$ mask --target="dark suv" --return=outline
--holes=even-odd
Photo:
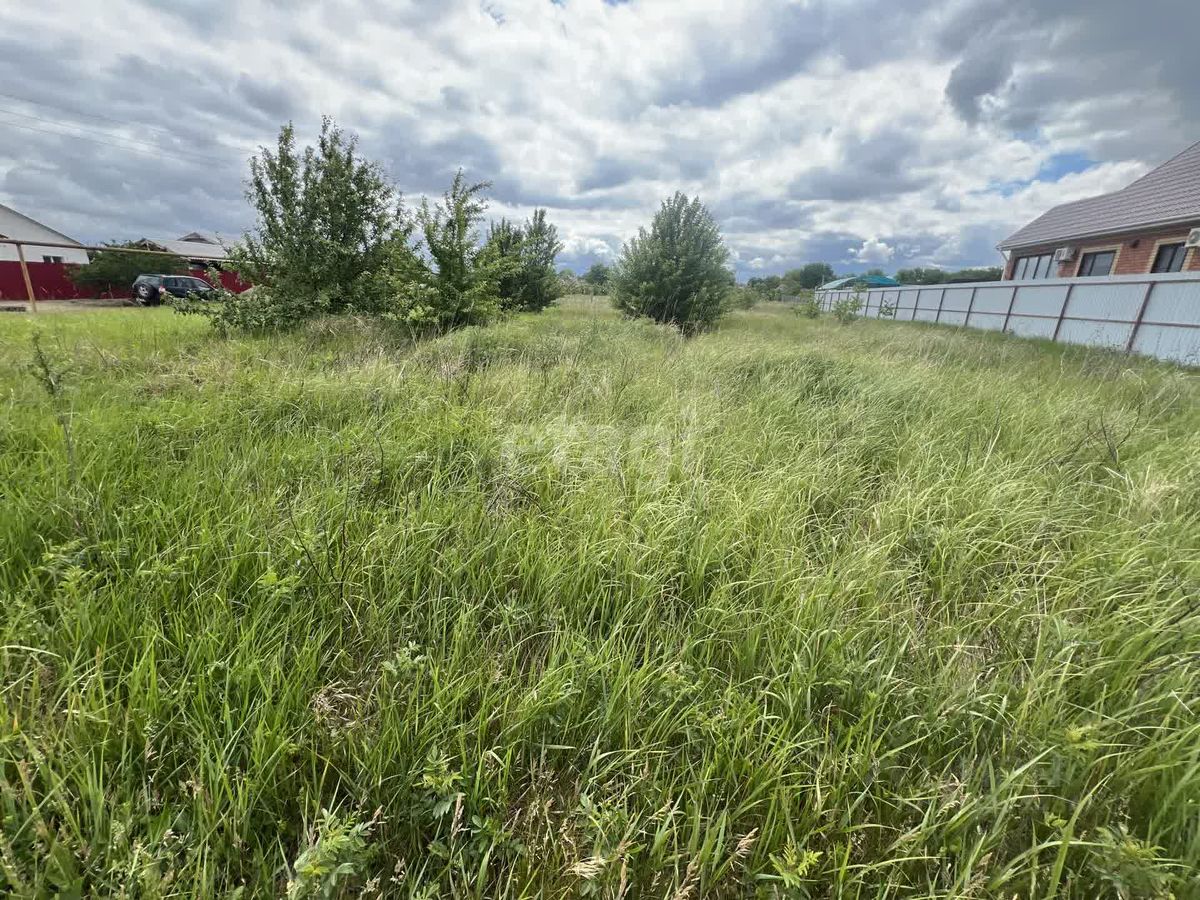
[[[213,286],[201,278],[183,275],[141,275],[135,281],[132,289],[135,302],[142,306],[156,305],[162,302],[164,294],[180,298],[186,297],[190,294],[195,294],[204,299],[210,299],[216,294]]]

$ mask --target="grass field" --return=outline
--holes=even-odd
[[[1200,897],[1200,376],[1160,364],[946,328],[804,319],[780,309],[738,313],[717,332],[690,341],[578,300],[548,313],[413,346],[348,321],[281,338],[223,340],[165,309],[0,318],[0,882],[11,896],[577,897]]]

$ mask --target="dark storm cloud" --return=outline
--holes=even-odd
[[[1064,117],[1083,117],[1082,129],[1093,133],[1102,155],[1132,154],[1157,160],[1182,144],[1200,137],[1200,56],[1195,50],[1195,36],[1200,28],[1200,6],[1178,0],[1145,0],[1139,4],[1120,0],[1024,0],[975,0],[960,7],[958,14],[946,22],[937,42],[943,53],[958,60],[947,85],[947,98],[965,119],[974,122],[989,105],[988,115],[1014,131],[1059,125]],[[1142,98],[1143,115],[1125,107],[1123,99],[1138,95],[1162,107],[1148,110]],[[1146,112],[1162,117],[1153,129],[1146,129]]]

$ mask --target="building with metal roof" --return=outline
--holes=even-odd
[[[1004,275],[1007,280],[1026,280],[1200,270],[1200,141],[1121,190],[1054,207],[1001,242],[998,248],[1009,256]]]
[[[899,286],[900,282],[887,276],[871,275],[857,275],[840,278],[820,286],[817,290],[832,290],[854,288],[887,287]]]

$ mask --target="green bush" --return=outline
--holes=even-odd
[[[524,227],[503,220],[491,226],[483,255],[498,273],[498,289],[502,308],[507,311],[540,311],[554,304],[564,293],[564,288],[554,268],[556,258],[562,247],[555,227],[547,222],[545,209],[538,209]]]
[[[469,185],[460,169],[440,204],[431,204],[424,199],[416,214],[416,230],[421,242],[415,245],[406,240],[393,240],[390,258],[379,281],[382,291],[388,298],[385,317],[400,323],[414,335],[436,333],[467,325],[487,324],[498,316],[502,308],[499,286],[500,278],[511,269],[505,261],[481,247],[479,229],[488,204],[481,194],[491,185],[487,181]]]
[[[103,292],[127,292],[138,276],[145,274],[175,274],[188,272],[188,262],[179,256],[142,252],[114,243],[107,249],[95,252],[87,265],[72,265],[67,268],[67,276],[76,286]]]
[[[838,300],[832,306],[833,315],[840,324],[847,325],[858,319],[863,306],[861,298],[858,293]]]
[[[802,294],[795,307],[796,313],[807,318],[813,319],[818,318],[821,312],[820,304],[815,295],[812,291],[807,291]]]
[[[658,322],[674,325],[686,333],[702,331],[714,325],[726,311],[733,280],[726,266],[729,255],[714,219],[702,203],[679,192],[663,203],[648,232],[644,227],[626,244],[611,277],[613,305],[628,317],[648,316]]]
[[[228,265],[262,290],[235,298],[222,291],[222,302],[206,304],[175,303],[177,310],[208,315],[221,330],[285,330],[317,316],[354,311],[379,312],[385,300],[377,276],[388,260],[391,246],[406,239],[412,228],[403,215],[398,196],[377,164],[358,156],[355,137],[347,137],[329,118],[324,118],[317,146],[297,152],[293,125],[282,127],[274,153],[264,148],[250,162],[250,176],[246,196],[257,216],[256,225],[231,251]]]

